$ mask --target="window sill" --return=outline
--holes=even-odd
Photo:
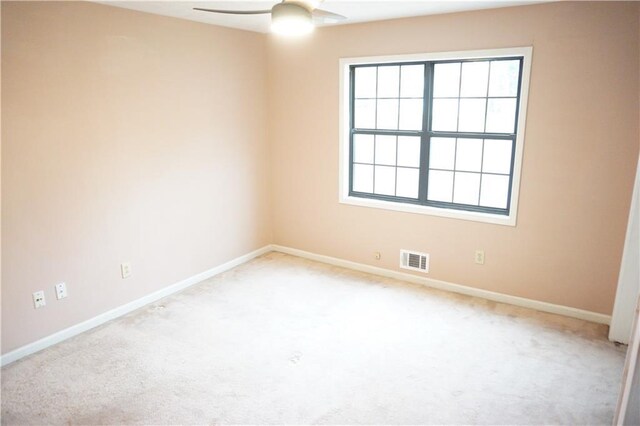
[[[341,197],[339,201],[341,204],[345,204],[363,207],[375,208],[410,213],[434,216],[487,223],[508,226],[516,226],[515,212],[512,211],[509,216],[458,210],[402,203],[396,202],[371,199],[347,196],[348,197]]]

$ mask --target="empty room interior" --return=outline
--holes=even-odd
[[[113,1],[1,1],[1,424],[343,424],[640,425],[639,307],[640,257],[638,160],[640,148],[640,1],[347,1],[339,0]]]

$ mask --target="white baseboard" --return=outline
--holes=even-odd
[[[183,290],[191,286],[235,267],[272,250],[271,246],[267,245],[248,254],[238,257],[220,265],[181,281],[121,306],[103,313],[95,317],[60,331],[7,353],[1,356],[0,364],[4,366],[17,360],[75,336],[142,307],[165,297]]]
[[[433,288],[471,296],[532,309],[544,312],[556,314],[602,324],[610,324],[611,316],[594,312],[579,309],[515,296],[508,295],[471,287],[428,278],[359,263],[278,245],[271,245],[272,250],[324,263],[373,274],[418,284]]]
[[[270,251],[276,251],[328,264],[418,284],[433,288],[467,295],[555,314],[571,317],[602,324],[610,324],[611,316],[579,309],[489,291],[386,269],[278,245],[268,245],[261,248],[150,294],[58,332],[9,352],[1,356],[0,364],[4,366],[24,357],[61,342],[140,308],[235,267]]]

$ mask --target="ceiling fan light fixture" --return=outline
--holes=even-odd
[[[276,4],[272,9],[271,26],[271,31],[277,34],[292,36],[308,34],[314,29],[312,14],[307,8],[299,4],[290,2]]]

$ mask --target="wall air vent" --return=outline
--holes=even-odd
[[[427,273],[429,272],[429,254],[405,250],[400,250],[400,268],[412,270]]]

